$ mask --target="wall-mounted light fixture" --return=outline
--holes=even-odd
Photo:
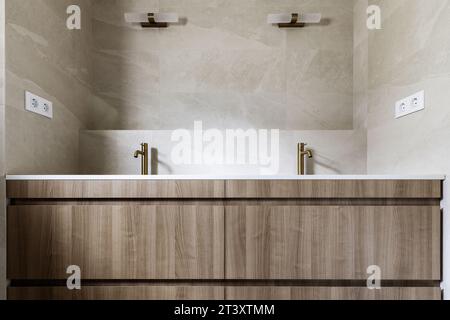
[[[168,27],[169,23],[178,23],[179,19],[178,14],[174,13],[125,13],[125,21],[128,23],[141,25],[144,28],[164,28]]]
[[[302,14],[294,13],[290,14],[286,13],[279,14],[268,14],[268,23],[277,25],[281,28],[294,28],[303,27],[306,25],[304,24],[320,23],[322,18],[322,14],[318,13],[310,13]]]

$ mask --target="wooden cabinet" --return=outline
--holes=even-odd
[[[64,287],[21,287],[8,289],[8,299],[13,300],[441,300],[441,291],[439,287],[387,287],[380,290],[372,290],[362,287],[294,287],[272,286],[231,286],[227,287],[215,286],[151,286],[147,285],[131,286],[87,286],[78,291],[70,291]]]
[[[8,279],[67,279],[66,268],[73,264],[80,267],[83,279],[224,279],[224,208],[220,206],[187,205],[183,206],[129,206],[125,205],[113,206],[102,205],[90,206],[11,206],[8,211]]]
[[[430,288],[420,287],[386,287],[379,290],[371,290],[365,287],[294,287],[272,286],[235,286],[226,288],[225,295],[226,299],[233,300],[441,300],[441,291],[439,287]]]
[[[358,199],[406,199],[410,198],[423,199],[437,199],[442,198],[441,181],[437,180],[346,180],[341,180],[231,180],[226,182],[225,187],[225,192],[228,198],[255,199]]]
[[[197,199],[220,198],[224,198],[224,181],[208,180],[136,180],[132,181],[126,180],[74,180],[70,181],[52,180],[18,180],[14,181],[7,181],[7,197],[13,199],[169,199]]]
[[[123,180],[75,180],[71,181],[55,180],[15,180],[7,182],[7,197],[11,199],[169,199],[310,199],[440,199],[442,195],[442,181],[438,180],[226,180],[137,180],[133,181]]]
[[[54,180],[28,181],[7,181],[7,192],[9,199],[7,229],[7,274],[11,284],[8,289],[8,299],[236,299],[240,300],[267,299],[440,299],[441,261],[441,219],[440,202],[442,193],[440,180],[180,180],[93,181],[89,180],[63,181]],[[81,267],[82,291],[70,291],[65,288],[66,270],[71,264]],[[367,267],[380,266],[383,290],[366,289]]]
[[[70,291],[64,287],[30,287],[8,288],[8,300],[223,300],[225,292],[223,287],[217,286],[186,286],[174,285],[170,286],[156,285],[132,285],[134,286],[125,285],[121,286],[114,285],[110,286],[83,286],[81,290]]]
[[[364,280],[368,277],[367,268],[372,265],[380,266],[383,280],[440,280],[440,208],[424,206],[291,206],[266,205],[243,206],[227,206],[226,211],[226,279],[274,279],[353,280]]]

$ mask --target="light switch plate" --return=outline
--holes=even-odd
[[[53,117],[53,106],[52,102],[34,94],[30,92],[26,91],[25,96],[25,108],[26,110],[43,116],[52,119]]]
[[[397,119],[405,116],[422,110],[425,109],[425,91],[421,91],[417,93],[401,100],[397,101],[395,107],[395,118]]]

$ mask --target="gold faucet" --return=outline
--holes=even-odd
[[[142,143],[141,146],[141,150],[137,150],[134,154],[134,158],[136,158],[137,159],[140,155],[141,157],[141,175],[148,175],[149,173],[149,169],[148,171],[149,165],[149,151],[148,144],[146,143]]]
[[[313,158],[313,153],[311,149],[306,149],[304,148],[308,145],[305,143],[299,143],[298,146],[298,175],[305,175],[305,156],[308,156],[308,158]]]

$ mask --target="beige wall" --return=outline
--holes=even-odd
[[[192,128],[195,120],[202,120],[205,127],[223,129],[244,128],[274,128],[282,130],[280,138],[280,174],[296,174],[296,144],[300,141],[308,142],[315,152],[315,162],[310,164],[309,173],[324,174],[366,173],[366,145],[365,126],[361,120],[365,113],[359,111],[353,120],[353,0],[282,0],[247,1],[221,0],[175,1],[171,0],[151,1],[100,0],[93,2],[94,70],[95,103],[110,106],[118,112],[118,121],[112,129],[125,129],[138,131],[87,131],[82,133],[80,144],[80,164],[82,173],[124,174],[139,173],[139,161],[132,158],[133,151],[144,141],[159,149],[160,162],[159,173],[191,174],[196,173],[258,173],[258,168],[250,166],[174,166],[170,159],[170,129]],[[160,30],[144,30],[125,24],[123,16],[124,12],[150,12],[155,11],[180,13],[183,23]],[[281,29],[266,24],[267,14],[276,12],[323,12],[323,23],[300,29]]]
[[[277,128],[286,132],[284,145],[290,145],[290,138],[302,133],[297,139],[308,142],[321,153],[331,157],[323,164],[341,173],[365,173],[365,164],[359,160],[365,153],[365,140],[358,117],[353,118],[353,0],[287,0],[241,1],[229,0],[197,1],[149,0],[75,0],[82,7],[83,27],[82,31],[68,31],[65,27],[65,9],[72,1],[60,0],[6,0],[7,76],[6,131],[7,173],[101,173],[101,160],[87,153],[90,148],[86,139],[79,139],[79,131],[87,129],[148,129],[157,132],[181,127],[190,128],[195,120],[203,120],[205,127],[228,128]],[[125,24],[123,14],[128,11],[156,11],[177,11],[182,18],[182,24],[161,30],[142,30]],[[266,24],[267,13],[280,11],[322,12],[325,20],[321,25],[292,30],[282,30]],[[52,121],[24,111],[23,95],[26,89],[54,101],[55,117]],[[338,155],[326,152],[345,136],[341,153],[346,153],[345,163],[357,158],[353,167],[336,165],[345,159],[331,160]],[[282,158],[295,158],[295,144]],[[290,160],[283,168],[295,167],[295,160]],[[124,150],[110,150],[119,158]],[[351,157],[347,150],[353,150],[356,154]],[[133,148],[141,141],[132,141]],[[174,170],[185,172],[185,167]]]
[[[4,28],[5,24],[4,5],[4,0],[0,0],[0,300],[6,299],[6,232],[5,187],[5,183],[4,179],[5,173],[5,167],[4,163],[5,159],[4,155],[4,132],[5,128],[4,121],[4,82],[4,35],[5,31]]]
[[[133,154],[141,142],[148,142],[151,147],[158,149],[158,169],[152,174],[261,174],[260,167],[253,165],[174,165],[171,158],[172,148],[177,144],[171,141],[172,130],[126,131],[96,131],[82,131],[80,142],[81,165],[83,174],[140,174],[140,160],[134,159]],[[363,147],[358,132],[352,130],[288,131],[282,130],[280,134],[280,144],[279,169],[278,174],[287,175],[297,175],[297,142],[302,141],[307,141],[314,152],[314,161],[308,161],[308,174],[364,174],[366,160],[365,155],[362,151]]]
[[[360,127],[353,117],[353,0],[291,0],[275,1],[199,0],[195,1],[153,0],[81,0],[77,1],[55,0],[6,0],[7,26],[7,81],[6,140],[8,173],[101,173],[101,159],[85,153],[90,147],[86,139],[79,140],[79,131],[87,129],[120,129],[164,131],[181,127],[190,128],[195,120],[203,120],[205,127],[228,128],[275,128],[283,130],[292,138],[298,132],[309,133],[298,138],[307,142],[320,141],[319,152],[327,154],[327,146],[331,149],[336,142],[329,138],[335,133],[338,141],[345,136],[348,140],[342,150],[354,150],[356,159],[365,154],[365,140],[361,134],[352,132],[353,126]],[[177,11],[182,18],[181,24],[162,30],[142,30],[125,24],[123,14],[128,11],[156,11]],[[281,30],[265,23],[268,12],[322,12],[325,20],[321,25],[292,30]],[[50,120],[25,112],[23,106],[23,92],[29,90],[55,102],[55,118]],[[83,31],[68,31],[65,27],[65,8],[73,2],[82,5]],[[364,173],[366,166],[357,159],[354,166],[335,167],[342,159],[326,163],[341,173]],[[287,158],[295,157],[295,146],[287,148]],[[124,150],[110,150],[119,158]],[[185,168],[175,168],[183,173]]]
[[[357,13],[366,5],[364,0],[355,0],[355,40],[344,31],[352,30],[351,18],[353,1],[300,1],[264,2],[220,1],[197,2],[173,1],[124,1],[96,0],[93,4],[92,34],[89,19],[84,19],[85,26],[82,32],[68,32],[64,26],[64,7],[72,1],[34,0],[7,0],[7,109],[6,113],[8,172],[13,173],[70,173],[78,171],[78,129],[168,129],[191,126],[194,120],[204,120],[207,125],[221,127],[263,127],[289,130],[302,129],[354,129],[360,132],[359,153],[364,153],[364,130],[367,117],[368,137],[367,165],[369,173],[450,172],[446,148],[450,118],[448,109],[449,65],[449,2],[445,0],[421,0],[369,1],[381,5],[383,16],[383,30],[370,32],[369,42],[358,25],[364,22]],[[123,11],[152,10],[176,11],[189,19],[185,24],[162,30],[135,30],[123,22]],[[294,10],[323,11],[328,23],[299,30],[279,30],[261,23],[268,12]],[[23,112],[23,92],[26,88],[53,100],[56,106],[55,120],[51,121]],[[395,121],[392,108],[396,100],[422,89],[426,90],[427,110]],[[354,80],[354,94],[349,93],[349,78]],[[325,102],[326,97],[343,104],[338,106]],[[94,54],[90,58],[91,40],[95,43]],[[349,60],[353,60],[354,74],[350,73]],[[89,15],[89,0],[82,2]],[[94,85],[96,96],[91,95],[91,81]],[[31,154],[35,157],[31,163],[26,157]],[[347,110],[354,105],[354,112]],[[353,47],[353,55],[347,49]]]
[[[368,126],[368,171],[375,174],[390,173],[450,173],[450,35],[450,1],[446,0],[385,0],[372,2],[381,6],[383,18],[383,29],[379,31],[371,31],[369,41],[369,103]],[[426,110],[397,120],[394,119],[394,106],[396,101],[424,89],[426,96]]]
[[[366,11],[368,6],[368,0],[354,0],[354,16],[353,69],[353,96],[354,118],[354,125],[355,135],[359,138],[359,142],[362,148],[359,151],[365,159],[365,163],[363,172],[367,172],[367,123],[368,101],[368,49],[368,30],[366,26],[367,15]]]
[[[140,129],[163,130],[192,126],[194,120],[203,120],[206,126],[221,128],[278,128],[284,130],[329,130],[353,128],[352,96],[353,0],[200,0],[192,1],[178,0],[94,0],[94,81],[98,104],[111,106],[119,113],[118,121],[113,129]],[[178,12],[182,18],[182,24],[159,30],[141,30],[125,23],[124,12]],[[282,30],[266,23],[268,12],[323,12],[324,22],[320,25],[313,25],[303,29]]]
[[[9,174],[46,173],[77,173],[79,169],[78,160],[79,130],[92,127],[107,118],[102,113],[101,109],[93,108],[91,101],[91,36],[92,32],[90,15],[91,9],[90,0],[6,0],[6,58],[7,62],[6,79],[7,92],[6,101],[6,140],[7,170]],[[54,102],[54,119],[50,120],[24,110],[24,90],[30,91]],[[79,4],[82,10],[82,30],[69,31],[66,26],[66,7],[71,4]]]

